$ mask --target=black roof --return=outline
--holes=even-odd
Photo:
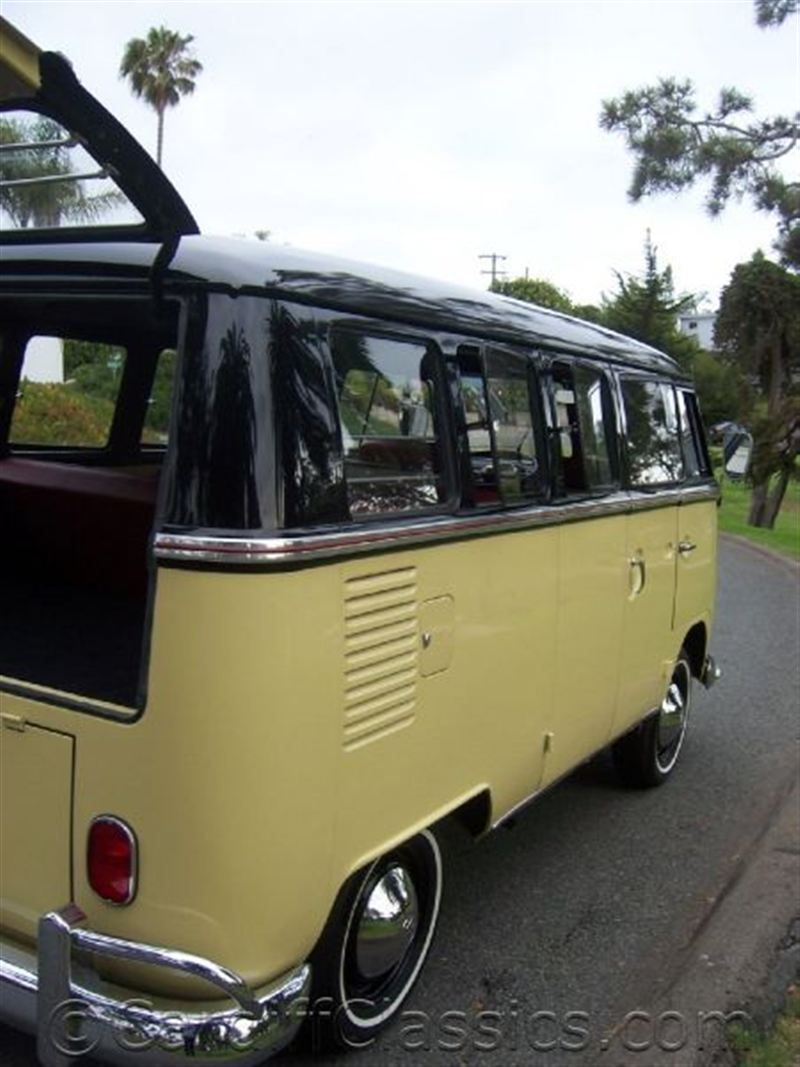
[[[271,244],[232,238],[198,236],[183,236],[163,273],[163,284],[201,284],[218,290],[280,297],[301,303],[443,331],[450,331],[556,351],[582,353],[675,377],[686,376],[674,360],[653,348],[595,324],[499,295],[379,267]],[[17,246],[2,251],[3,274],[90,275],[149,274],[161,247],[153,243],[93,243]]]

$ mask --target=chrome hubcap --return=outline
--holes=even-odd
[[[682,716],[684,708],[684,702],[682,693],[677,683],[673,682],[669,687],[667,694],[662,704],[661,715],[662,722],[666,724],[670,723],[674,724],[673,716]]]
[[[689,679],[686,663],[682,660],[677,663],[672,679],[660,708],[658,724],[658,738],[657,761],[662,771],[667,772],[676,761],[686,727],[688,707]]]
[[[388,974],[401,963],[414,940],[419,925],[419,905],[416,891],[408,871],[398,864],[387,869],[370,889],[358,921],[355,949],[355,964],[360,976],[366,980],[375,980]]]

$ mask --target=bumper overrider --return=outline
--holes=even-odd
[[[0,1019],[37,1035],[37,1053],[42,1067],[65,1067],[85,1054],[103,1063],[162,1065],[185,1058],[199,1066],[224,1060],[242,1065],[254,1064],[287,1045],[295,1035],[307,1013],[311,971],[307,963],[257,989],[250,989],[237,974],[208,960],[187,953],[106,936],[80,927],[85,916],[75,904],[41,917],[38,932],[38,953],[4,940],[0,945]],[[143,996],[102,981],[95,972],[78,961],[86,954],[151,965],[203,979],[217,988],[227,1000],[187,1001]]]
[[[722,676],[722,670],[712,655],[706,655],[700,675],[700,681],[706,689],[709,689],[719,681]]]

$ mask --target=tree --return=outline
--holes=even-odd
[[[781,25],[788,15],[798,12],[798,0],[755,0],[756,13],[758,25],[762,27]]]
[[[167,107],[176,107],[182,96],[193,94],[195,87],[195,79],[204,69],[189,47],[195,38],[191,35],[182,36],[162,26],[150,29],[146,38],[134,38],[127,42],[120,66],[120,77],[128,79],[135,97],[141,98],[156,111],[158,120],[157,139],[157,164],[162,165],[164,117]]]
[[[608,131],[622,133],[636,163],[628,195],[634,203],[650,193],[682,190],[707,177],[712,182],[705,205],[712,216],[720,213],[731,198],[751,197],[757,209],[775,214],[779,230],[777,246],[785,263],[800,268],[800,182],[787,180],[774,165],[796,148],[800,137],[800,113],[752,120],[753,100],[734,88],[722,88],[714,111],[698,114],[694,87],[690,80],[661,79],[656,85],[625,92],[621,97],[603,102],[599,125]],[[798,9],[798,0],[756,0],[756,16],[759,26],[777,26]]]
[[[800,401],[794,380],[800,368],[800,277],[769,261],[759,252],[747,263],[736,267],[722,295],[715,331],[715,341],[721,350],[738,363],[745,373],[758,381],[765,401],[753,419],[754,452],[750,475],[753,491],[748,521],[751,525],[772,528],[779,512],[800,445]]]
[[[704,422],[709,426],[728,421],[740,423],[746,418],[746,414],[752,405],[746,377],[735,363],[723,358],[720,353],[714,353],[698,348],[693,363],[693,380]]]
[[[4,186],[0,189],[0,207],[17,227],[58,227],[63,221],[82,222],[95,220],[124,199],[118,190],[109,190],[90,195],[86,193],[84,185],[72,177],[74,170],[70,156],[69,135],[55,122],[43,116],[30,120],[11,118],[0,119],[0,144],[29,146],[0,153],[0,178],[3,182],[34,179],[32,184]]]
[[[610,297],[603,295],[603,325],[657,348],[676,359],[686,371],[690,371],[697,348],[696,341],[679,330],[677,322],[680,314],[696,307],[698,297],[691,294],[675,295],[671,267],[659,270],[657,262],[657,250],[648,231],[645,243],[645,271],[640,277],[615,272],[618,286],[616,294]]]
[[[547,280],[538,278],[518,277],[507,281],[493,281],[490,287],[490,291],[544,307],[567,313],[573,313],[573,305],[568,295]]]

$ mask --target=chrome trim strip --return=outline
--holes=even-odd
[[[10,960],[0,957],[0,984],[4,983],[35,994],[38,989],[37,977],[28,969]]]
[[[602,498],[531,507],[486,515],[437,516],[422,520],[390,521],[373,526],[309,534],[251,538],[244,535],[183,534],[157,533],[153,552],[158,560],[238,565],[267,565],[322,559],[489,534],[498,534],[704,501],[717,501],[720,489],[715,485],[704,485],[653,492],[617,492]]]

